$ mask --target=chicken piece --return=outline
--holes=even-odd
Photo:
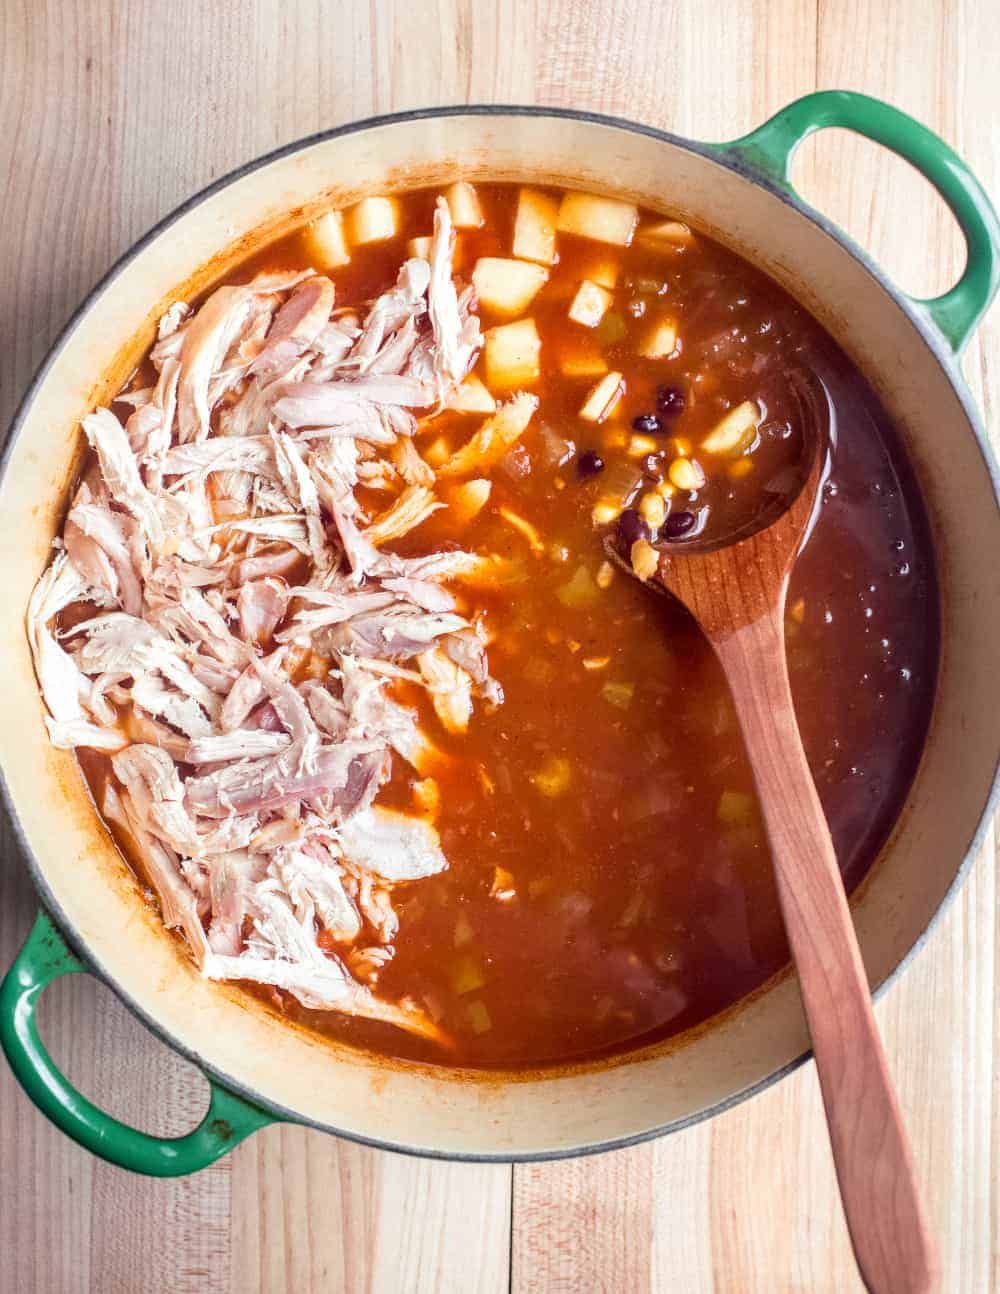
[[[435,711],[446,730],[454,735],[467,732],[472,713],[471,678],[467,672],[438,647],[418,655],[417,662],[428,688]]]
[[[389,509],[379,515],[363,533],[365,538],[376,547],[393,540],[399,539],[417,527],[430,516],[446,505],[436,500],[431,490],[421,485],[409,485],[400,495]]]
[[[437,831],[425,820],[376,806],[355,815],[338,828],[336,834],[345,858],[353,867],[372,873],[390,883],[410,881],[435,874],[447,868],[447,861],[441,849]]]
[[[334,303],[334,284],[324,276],[314,276],[298,287],[274,317],[263,349],[247,371],[267,381],[285,374],[313,343],[328,322]]]
[[[177,391],[177,413],[179,438],[181,442],[206,439],[210,433],[209,385],[213,375],[220,366],[235,339],[249,319],[254,294],[248,287],[219,287],[205,302],[185,329],[180,356],[181,368]]]
[[[260,645],[269,642],[285,615],[289,599],[288,585],[283,579],[272,577],[245,583],[241,586],[237,598],[237,606],[241,635],[246,642]]]

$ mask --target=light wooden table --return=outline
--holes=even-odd
[[[736,137],[797,94],[840,85],[887,97],[939,130],[969,161],[989,189],[1000,190],[1000,139],[994,116],[1000,87],[1000,43],[995,0],[763,0],[743,3],[657,0],[404,0],[207,3],[202,0],[0,0],[0,424],[5,425],[32,371],[76,303],[132,240],[179,201],[222,173],[272,147],[352,118],[419,105],[474,100],[570,105],[617,113],[702,139]],[[434,1164],[376,1153],[306,1131],[271,1128],[198,1177],[169,1182],[138,1179],[93,1160],[48,1126],[0,1066],[0,1289],[11,1294],[208,1294],[284,1291],[574,1292],[713,1294],[832,1294],[859,1290],[835,1193],[815,1075],[811,1065],[752,1103],[666,1141],[598,1158],[519,1168]],[[1000,1289],[996,1036],[999,1021],[993,837],[964,889],[878,1013],[944,1252],[947,1294],[983,1294]],[[962,250],[944,209],[903,165],[861,141],[832,132],[801,150],[799,187],[871,249],[907,289],[940,290],[956,277]],[[78,976],[54,986],[43,1005],[46,1036],[73,1078],[115,1112],[162,1133],[188,1129],[206,1100],[203,1081],[140,1028],[109,993]],[[5,833],[0,888],[0,967],[8,964],[29,927],[35,901],[13,841]],[[999,312],[969,349],[965,371],[989,418],[1000,405]]]

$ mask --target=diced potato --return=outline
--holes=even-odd
[[[534,383],[540,375],[540,360],[541,342],[534,320],[529,318],[488,330],[485,335],[484,358],[487,382],[490,388],[508,390]]]
[[[471,277],[481,307],[505,315],[519,315],[525,310],[548,278],[548,272],[541,266],[520,260],[491,257],[478,258]]]
[[[482,414],[488,414],[495,411],[496,401],[482,381],[474,374],[469,374],[456,390],[447,407],[456,412]]]
[[[654,322],[641,339],[638,346],[638,353],[645,358],[658,359],[667,358],[676,351],[678,333],[676,321],[667,317],[662,317]]]
[[[573,378],[594,378],[602,376],[608,372],[608,365],[599,351],[593,348],[592,343],[589,342],[565,351],[561,354],[559,361],[560,372],[565,376]]]
[[[444,497],[452,523],[457,527],[463,526],[471,522],[488,502],[491,491],[491,482],[484,478],[477,478],[449,488],[443,491]]]
[[[410,239],[407,246],[408,256],[412,258],[417,258],[429,261],[432,243],[432,239],[430,235],[425,235]]]
[[[437,469],[439,477],[460,476],[495,465],[521,436],[529,424],[538,406],[538,397],[521,392],[499,408],[495,414],[484,423],[470,440]]]
[[[643,245],[652,249],[674,250],[692,244],[694,236],[689,226],[681,222],[668,220],[641,228],[637,235],[637,241]]]
[[[458,181],[447,188],[444,195],[448,205],[453,224],[457,229],[481,227],[484,222],[482,210],[474,185],[466,181]]]
[[[619,372],[611,371],[592,388],[579,412],[579,417],[585,421],[600,422],[607,418],[623,395],[625,387],[623,375]]]
[[[345,238],[343,214],[339,211],[328,211],[303,229],[303,238],[308,257],[324,269],[332,269],[348,264],[351,258]]]
[[[612,290],[617,286],[619,271],[619,263],[612,255],[596,254],[585,260],[582,266],[583,277],[605,288]]]
[[[611,292],[592,281],[585,279],[580,283],[569,310],[569,318],[585,327],[594,328],[600,323],[613,301],[613,296]]]
[[[351,243],[362,245],[386,241],[395,237],[399,227],[398,205],[395,199],[388,197],[369,197],[362,200],[353,207],[349,214],[349,229]]]
[[[556,224],[559,208],[558,199],[537,190],[524,187],[519,193],[512,248],[514,256],[548,265],[554,263],[556,251]]]
[[[760,409],[756,401],[746,401],[730,410],[726,414],[702,442],[702,449],[709,453],[736,456],[744,452],[754,441],[760,421]]]
[[[429,464],[432,468],[437,469],[452,456],[452,445],[446,436],[440,435],[425,448],[423,452],[424,461]]]
[[[618,200],[580,192],[567,192],[560,203],[556,227],[559,232],[567,233],[618,246],[627,246],[631,243],[638,217],[637,209],[634,205]]]

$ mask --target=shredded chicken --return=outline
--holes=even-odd
[[[429,256],[405,261],[393,286],[357,315],[335,307],[334,282],[311,271],[260,275],[244,285],[219,287],[195,312],[179,301],[164,313],[150,358],[157,377],[120,397],[128,423],[100,407],[81,424],[94,453],[71,505],[56,555],[31,594],[27,630],[53,745],[104,751],[114,775],[102,795],[101,810],[159,904],[165,926],[180,930],[203,976],[271,985],[314,1007],[384,1020],[432,1039],[443,1035],[412,1001],[384,1002],[373,991],[399,931],[393,890],[441,871],[448,864],[429,816],[407,815],[373,803],[399,756],[425,777],[448,761],[414,710],[393,698],[397,685],[423,688],[427,721],[456,734],[467,729],[477,696],[495,704],[503,694],[488,674],[484,645],[445,582],[490,580],[503,559],[455,550],[400,557],[383,546],[412,532],[437,509],[436,475],[411,442],[418,421],[447,406],[474,363],[482,342],[473,294],[453,279],[454,232],[447,203],[438,201]],[[521,393],[499,410],[437,474],[454,477],[493,462],[523,434],[538,401]],[[355,492],[361,487],[391,495],[375,520]]]

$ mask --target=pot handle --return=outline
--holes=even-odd
[[[36,1004],[47,985],[64,974],[87,972],[87,967],[71,952],[47,913],[40,910],[27,940],[0,987],[0,1042],[14,1073],[31,1100],[60,1129],[92,1153],[123,1168],[150,1176],[165,1177],[184,1175],[207,1167],[252,1133],[274,1121],[272,1117],[210,1079],[211,1099],[206,1115],[194,1130],[178,1138],[160,1138],[143,1132],[117,1120],[91,1103],[60,1072],[40,1039],[35,1019]]]
[[[773,184],[792,194],[789,173],[794,152],[804,139],[817,130],[832,127],[847,128],[885,146],[911,164],[938,191],[959,224],[966,243],[967,261],[963,274],[953,288],[934,299],[912,299],[936,327],[956,355],[960,354],[1000,286],[1000,228],[996,212],[981,185],[958,155],[932,131],[897,108],[869,96],[849,91],[820,91],[794,101],[755,130],[737,140],[716,146],[723,155],[735,154],[747,166]]]

